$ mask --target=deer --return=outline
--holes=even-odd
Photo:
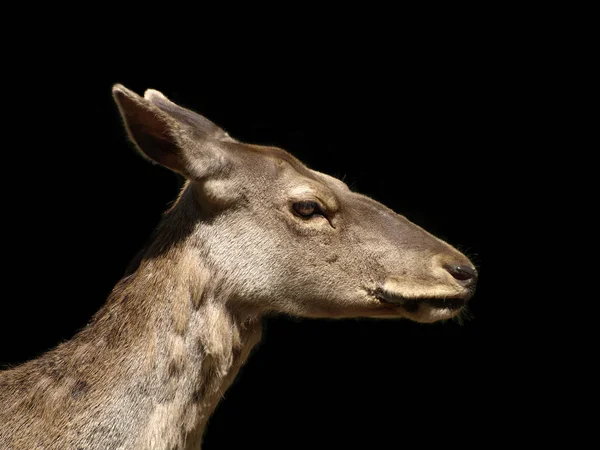
[[[165,212],[147,246],[136,257],[92,320],[71,339],[33,360],[0,372],[0,449],[200,449],[205,426],[214,409],[261,338],[261,321],[270,314],[282,314],[305,318],[356,318],[407,319],[426,324],[461,316],[474,293],[479,273],[466,255],[375,200],[351,190],[342,180],[311,169],[281,148],[240,142],[202,115],[174,103],[157,90],[148,89],[143,97],[117,83],[111,90],[129,138],[143,157],[186,178],[176,201]]]

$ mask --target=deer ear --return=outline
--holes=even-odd
[[[112,92],[119,109],[129,135],[143,155],[160,164],[183,175],[188,176],[182,151],[183,131],[175,119],[165,113],[145,99],[121,85],[117,84],[113,86]]]
[[[176,104],[171,101],[159,91],[152,89],[145,90],[144,98],[162,111],[181,123],[191,127],[216,140],[230,142],[238,142],[232,138],[222,129],[206,118],[192,111],[182,107]]]

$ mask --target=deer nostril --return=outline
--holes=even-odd
[[[448,265],[444,267],[455,279],[460,281],[466,284],[469,283],[474,282],[477,277],[477,273],[475,269],[471,267],[463,265]]]

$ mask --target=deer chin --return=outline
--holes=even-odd
[[[371,294],[385,307],[386,314],[378,317],[386,317],[401,316],[417,322],[429,323],[441,320],[445,320],[459,315],[466,305],[472,294],[469,290],[462,294],[447,296],[433,296],[409,297],[383,289],[378,289]]]

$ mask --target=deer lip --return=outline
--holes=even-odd
[[[378,289],[373,294],[377,299],[383,303],[400,306],[410,312],[418,310],[420,305],[424,304],[434,308],[443,309],[457,310],[465,306],[469,298],[461,298],[457,297],[443,298],[428,297],[420,298],[407,298],[402,296],[382,289]]]

